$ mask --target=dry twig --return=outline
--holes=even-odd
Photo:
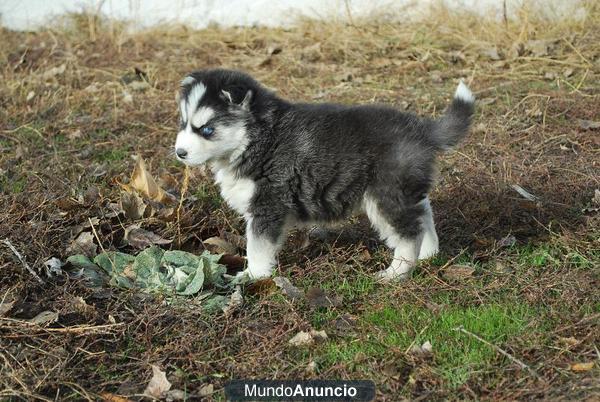
[[[29,265],[24,259],[22,255],[19,252],[12,244],[8,239],[6,239],[2,240],[2,244],[3,243],[11,249],[11,250],[20,261],[26,270],[28,270],[31,274],[39,283],[43,284],[45,283],[37,273]]]

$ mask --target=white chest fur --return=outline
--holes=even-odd
[[[249,209],[251,199],[255,191],[255,182],[247,178],[240,178],[227,166],[214,165],[212,169],[215,175],[215,181],[220,187],[221,195],[231,208],[242,215],[246,215]]]

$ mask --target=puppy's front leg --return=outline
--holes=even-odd
[[[246,229],[247,243],[247,256],[248,264],[247,268],[244,272],[248,274],[251,279],[258,279],[267,278],[271,276],[273,269],[277,265],[276,257],[281,248],[284,238],[284,227],[283,220],[277,219],[268,219],[256,217],[248,218]]]

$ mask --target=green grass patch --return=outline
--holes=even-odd
[[[114,162],[121,161],[127,158],[129,152],[125,149],[110,149],[103,151],[101,151],[97,154],[96,159],[101,162]]]
[[[453,389],[465,383],[475,372],[501,358],[493,348],[455,329],[462,326],[467,330],[494,344],[501,345],[524,331],[526,325],[535,314],[532,308],[524,304],[510,304],[491,304],[464,308],[450,307],[436,314],[426,308],[407,305],[397,307],[389,306],[366,313],[362,318],[362,325],[369,330],[372,336],[359,342],[328,343],[321,358],[324,365],[329,366],[339,363],[350,363],[354,361],[358,353],[377,358],[384,358],[393,349],[403,351],[409,349],[412,343],[420,345],[429,340],[433,346],[434,369]]]
[[[21,177],[17,179],[10,179],[3,175],[0,179],[0,193],[12,193],[14,194],[23,192],[26,186],[27,182],[27,177]]]
[[[198,186],[193,194],[197,199],[203,206],[208,208],[217,209],[221,207],[223,202],[222,198],[219,193],[218,189],[213,185],[209,183],[203,182]]]

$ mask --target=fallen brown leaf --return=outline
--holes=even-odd
[[[176,198],[162,189],[148,171],[143,158],[138,155],[137,161],[131,176],[129,186],[137,191],[145,197],[151,200],[167,205],[175,204],[177,202]]]
[[[475,270],[472,266],[462,265],[456,264],[448,267],[442,272],[444,279],[455,280],[460,280],[472,277]]]
[[[81,232],[77,238],[73,240],[69,246],[67,247],[66,252],[69,255],[79,254],[83,254],[90,258],[96,257],[97,251],[97,246],[94,242],[94,235],[90,232]]]
[[[271,293],[275,290],[276,286],[274,280],[270,278],[259,280],[248,285],[246,291],[248,295],[266,295]]]
[[[107,402],[130,402],[131,400],[125,397],[107,392],[99,394],[101,395],[102,401]]]
[[[167,380],[165,372],[161,370],[157,365],[151,365],[153,374],[144,392],[144,394],[154,398],[158,399],[171,388],[171,383]]]
[[[15,303],[15,301],[3,301],[1,302],[0,303],[0,317],[2,317],[11,310]]]
[[[583,372],[591,370],[594,366],[594,362],[588,362],[584,363],[577,363],[570,365],[570,369],[573,371],[578,372]]]
[[[306,294],[306,298],[309,304],[313,307],[326,307],[326,308],[338,306],[342,303],[341,297],[337,296],[333,296],[327,295],[321,288],[312,287],[307,290]]]
[[[131,225],[125,229],[124,239],[133,247],[140,249],[144,249],[149,246],[154,245],[161,245],[168,244],[172,242],[172,240],[167,240],[156,234],[150,231],[143,229],[138,225]]]
[[[237,254],[237,248],[232,244],[224,239],[220,237],[212,237],[202,241],[205,246],[207,245],[207,249],[213,253],[218,254]]]
[[[579,119],[578,121],[581,128],[585,130],[592,130],[599,129],[600,127],[600,121],[593,121],[589,120]]]
[[[148,207],[140,196],[135,193],[123,191],[121,194],[120,203],[120,208],[124,211],[125,217],[131,220],[136,220],[141,219],[144,215]]]
[[[291,299],[299,299],[304,297],[305,295],[304,291],[294,286],[288,278],[280,277],[274,277],[273,280],[276,286],[280,288],[282,293],[287,296]]]
[[[54,322],[58,320],[59,316],[60,315],[56,312],[50,311],[43,311],[34,317],[27,321],[29,321],[29,322],[43,326]]]
[[[245,258],[238,255],[231,255],[225,254],[220,258],[219,263],[225,265],[228,269],[228,271],[238,271],[244,268],[246,262]]]

